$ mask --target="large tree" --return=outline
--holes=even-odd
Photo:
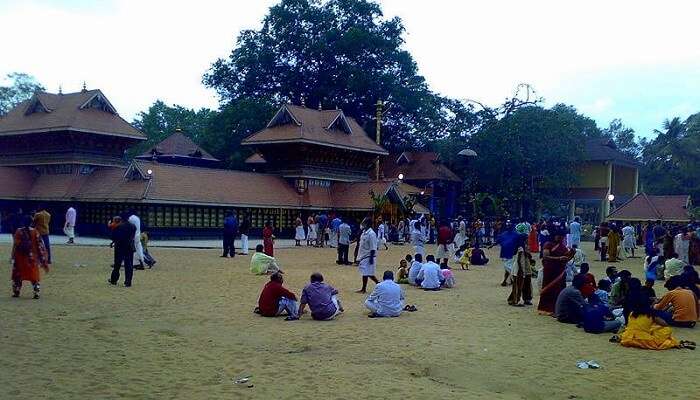
[[[316,108],[320,103],[325,108],[338,107],[357,120],[373,136],[377,100],[388,101],[383,126],[383,145],[393,149],[423,146],[432,139],[446,135],[455,130],[467,130],[472,121],[469,111],[462,103],[448,100],[432,92],[421,75],[412,57],[404,48],[404,28],[399,18],[385,19],[378,4],[368,0],[284,0],[271,8],[260,29],[242,31],[229,59],[218,59],[204,77],[204,83],[219,92],[223,104],[247,99],[272,104],[305,102],[307,106]]]
[[[469,173],[473,192],[487,192],[501,200],[510,212],[517,213],[535,214],[539,209],[553,206],[557,199],[565,197],[567,189],[577,182],[576,165],[581,159],[585,140],[591,132],[597,130],[596,126],[569,106],[557,105],[549,110],[539,106],[525,106],[510,113],[506,116],[489,124],[468,139],[465,144],[479,154],[470,162]]]
[[[614,119],[610,122],[608,127],[602,130],[603,137],[613,140],[618,150],[635,159],[639,158],[641,154],[643,142],[637,140],[634,129],[630,127],[625,126],[620,119]]]
[[[700,113],[690,116],[685,122],[677,117],[664,122],[662,130],[656,130],[656,137],[647,144],[642,152],[642,161],[644,165],[642,175],[645,191],[654,194],[690,194],[696,204],[700,201],[700,142]]]
[[[31,97],[35,92],[45,90],[43,86],[37,82],[33,76],[23,73],[14,72],[7,75],[6,78],[9,83],[7,86],[0,86],[0,116],[2,116],[19,103]]]
[[[178,105],[170,106],[166,104],[161,100],[157,100],[147,111],[143,111],[138,114],[132,123],[135,127],[143,132],[148,137],[145,142],[130,149],[129,154],[133,156],[140,154],[147,150],[167,137],[179,128],[196,143],[200,142],[216,112],[205,108],[199,110],[189,109]]]

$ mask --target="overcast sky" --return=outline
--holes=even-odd
[[[531,83],[550,106],[558,102],[572,104],[604,126],[617,117],[646,137],[667,118],[700,112],[700,31],[700,1],[572,1],[483,1],[433,0],[427,1],[381,0],[386,16],[400,15],[407,29],[406,44],[433,90],[452,97],[474,99],[496,105],[511,94],[519,82]],[[106,0],[0,0],[0,76],[16,70],[32,74],[50,91],[56,92],[60,84],[65,92],[78,91],[85,80],[89,88],[101,88],[122,115],[130,120],[157,99],[193,108],[218,106],[216,94],[201,84],[201,77],[215,59],[229,55],[240,29],[257,28],[273,0],[214,1]]]

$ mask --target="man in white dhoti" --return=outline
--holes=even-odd
[[[71,205],[68,209],[66,213],[64,226],[63,230],[68,238],[67,244],[73,244],[75,236],[75,228],[77,216],[76,210]]]
[[[372,222],[370,218],[365,218],[361,225],[362,232],[359,241],[358,260],[359,264],[358,268],[362,277],[362,288],[356,292],[359,293],[366,293],[368,279],[371,279],[375,284],[379,283],[375,276],[376,262],[376,255],[378,244],[378,239],[376,234],[372,228],[371,229]]]
[[[636,239],[635,230],[629,222],[622,229],[623,241],[622,246],[626,256],[633,258],[635,257],[634,251],[636,246]]]
[[[411,243],[414,247],[414,254],[420,254],[425,257],[425,249],[424,247],[426,239],[422,231],[420,221],[412,221],[411,232]]]
[[[385,271],[383,277],[383,281],[375,286],[375,288],[365,301],[365,306],[371,311],[370,318],[383,317],[398,317],[404,309],[404,294],[400,286],[394,282],[394,276],[392,271]]]
[[[674,250],[679,256],[678,258],[688,265],[689,262],[689,255],[690,235],[683,232],[679,232],[674,238]]]
[[[384,249],[388,251],[387,238],[387,230],[386,225],[380,217],[378,223],[377,230],[378,240],[378,244],[386,248]]]
[[[133,224],[136,228],[134,240],[134,265],[136,265],[136,261],[138,261],[139,265],[133,268],[138,269],[142,270],[145,269],[144,264],[144,256],[143,247],[140,240],[141,236],[141,225],[140,218],[132,211],[130,216],[128,219],[129,222]]]
[[[569,247],[576,244],[580,248],[581,236],[581,225],[579,217],[575,217],[573,221],[569,225],[569,236],[568,238],[569,242],[567,243]]]

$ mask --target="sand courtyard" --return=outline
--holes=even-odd
[[[0,399],[287,399],[310,398],[351,399],[373,398],[398,399],[594,399],[651,398],[696,399],[700,369],[697,353],[689,350],[649,351],[625,348],[609,342],[610,334],[594,335],[536,314],[534,307],[514,308],[505,303],[511,288],[499,287],[503,269],[497,259],[497,248],[488,251],[490,266],[466,271],[455,270],[457,288],[431,293],[406,287],[406,302],[417,305],[418,311],[390,319],[369,319],[362,303],[365,296],[354,293],[360,283],[356,267],[336,266],[334,249],[299,248],[278,250],[276,255],[285,272],[285,285],[298,295],[313,271],[321,271],[327,282],[338,288],[346,313],[330,323],[312,321],[307,313],[300,321],[264,318],[251,313],[266,278],[249,274],[249,258],[220,259],[218,250],[172,249],[150,249],[159,262],[153,270],[135,272],[133,288],[107,285],[112,253],[108,247],[84,246],[54,246],[54,269],[42,279],[42,299],[33,301],[26,282],[21,299],[10,298],[9,245],[0,245],[6,279],[0,302]],[[399,260],[410,250],[410,246],[395,246],[379,253],[378,276],[385,269],[395,270]],[[642,276],[642,259],[631,259],[617,265],[618,269],[630,269],[636,277]],[[700,342],[700,329],[674,329],[677,338]],[[596,360],[603,368],[580,370],[575,366],[578,360]],[[592,272],[600,279],[607,264],[592,262]],[[591,244],[585,245],[589,260],[594,257]],[[251,377],[244,385],[233,382],[241,377]],[[657,283],[657,295],[666,291]]]

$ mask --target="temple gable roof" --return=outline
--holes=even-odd
[[[119,116],[115,109],[100,90],[84,90],[76,93],[56,94],[44,92],[37,92],[32,98],[21,103],[8,112],[5,116],[0,117],[0,136],[10,136],[26,134],[69,130],[103,135],[124,137],[141,140],[145,139],[145,135]]]
[[[282,143],[307,143],[359,151],[383,155],[388,154],[384,148],[373,141],[353,118],[346,116],[342,110],[317,110],[288,104],[281,107],[265,128],[243,140],[242,145],[256,145]]]

